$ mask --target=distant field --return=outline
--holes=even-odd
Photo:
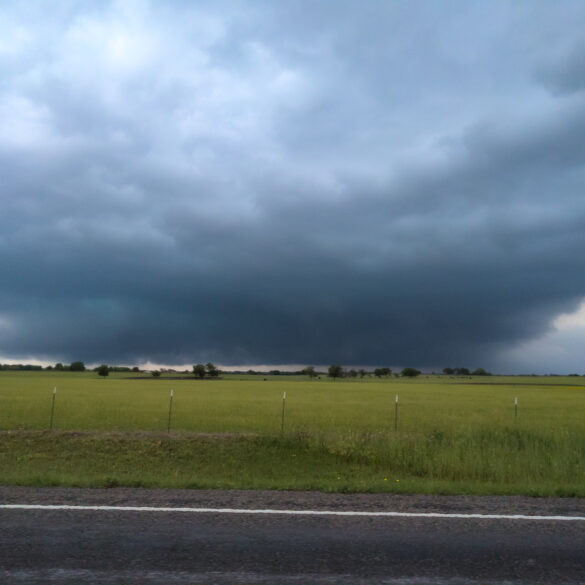
[[[315,489],[338,491],[407,491],[453,493],[517,493],[585,496],[585,377],[478,377],[471,379],[421,376],[417,379],[314,380],[295,376],[227,376],[224,380],[130,379],[133,374],[116,374],[103,379],[93,373],[0,372],[0,483],[71,485],[119,485]],[[57,386],[53,433],[48,433],[53,386]],[[170,389],[174,390],[171,436],[167,436]],[[282,392],[286,391],[285,430],[281,436]],[[398,428],[395,432],[395,395],[399,396]],[[514,411],[514,398],[519,401],[517,420]]]

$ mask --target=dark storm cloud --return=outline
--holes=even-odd
[[[182,363],[209,360],[226,363],[302,363],[409,364],[427,367],[466,364],[513,368],[502,356],[517,344],[546,334],[556,315],[576,309],[585,294],[585,95],[580,57],[585,37],[578,23],[579,3],[567,3],[562,12],[544,4],[405,3],[238,3],[158,4],[121,2],[73,7],[65,2],[52,17],[39,2],[3,9],[0,49],[0,163],[2,214],[0,221],[0,356],[92,361]]]

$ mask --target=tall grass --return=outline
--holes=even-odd
[[[16,431],[0,433],[0,482],[6,484],[35,485],[179,487],[193,488],[314,489],[325,491],[361,492],[391,492],[552,495],[585,497],[585,469],[582,458],[585,447],[585,438],[571,433],[559,434],[543,431],[534,433],[513,429],[471,429],[450,433],[439,431],[426,435],[395,434],[386,436],[361,434],[317,435],[300,434],[208,437],[190,434],[173,435],[146,433],[93,433],[33,431]]]

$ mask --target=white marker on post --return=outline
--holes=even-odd
[[[282,434],[284,430],[285,412],[285,405],[286,395],[286,391],[284,391],[283,394],[282,416],[281,425],[281,434]]]
[[[173,393],[174,392],[171,388],[170,395],[169,409],[168,420],[168,426],[167,430],[168,434],[170,434],[171,426],[171,415],[172,411]]]
[[[54,411],[55,403],[56,389],[56,385],[53,390],[52,401],[51,413],[50,422],[50,430],[54,429],[53,428]]]

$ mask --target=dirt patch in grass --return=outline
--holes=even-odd
[[[36,430],[0,430],[0,437],[44,437],[57,439],[78,438],[91,438],[141,440],[163,439],[168,440],[215,440],[219,441],[224,440],[251,439],[260,436],[258,433],[214,433],[192,432],[172,432],[170,433],[158,431],[84,431],[44,430],[40,431]]]
[[[121,379],[130,380],[180,380],[203,381],[213,381],[222,380],[222,377],[213,377],[197,378],[193,376],[155,376],[149,375],[151,376],[126,376]]]

